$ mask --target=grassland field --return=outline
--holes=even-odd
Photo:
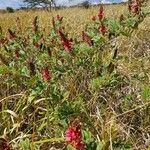
[[[58,82],[58,86],[65,84],[66,94],[71,93],[68,95],[64,95],[69,99],[73,99],[68,102],[73,103],[83,95],[84,99],[79,102],[83,109],[80,113],[85,110],[85,119],[89,120],[85,123],[89,124],[84,127],[88,126],[94,136],[92,137],[100,137],[101,142],[99,142],[102,146],[96,149],[99,150],[150,150],[150,71],[150,16],[149,14],[133,33],[131,37],[119,36],[116,40],[119,44],[119,59],[115,62],[117,66],[116,71],[120,73],[122,78],[119,82],[123,84],[116,85],[114,90],[113,87],[102,86],[102,88],[96,92],[91,91],[86,87],[88,78],[88,69],[86,70],[78,69],[75,76],[64,75],[64,84],[63,80]],[[51,112],[49,115],[50,119],[46,120],[47,114],[47,101],[42,102],[45,97],[49,98],[45,93],[43,97],[38,96],[30,99],[34,100],[34,106],[27,102],[29,99],[29,90],[22,86],[21,89],[16,88],[16,83],[9,81],[14,85],[9,85],[5,79],[8,76],[0,74],[0,136],[5,137],[10,143],[14,150],[58,150],[67,150],[65,143],[54,138],[54,136],[59,137],[62,135],[64,129],[54,118],[56,114]],[[58,15],[63,16],[63,25],[69,34],[69,37],[77,38],[81,36],[81,32],[85,29],[86,24],[89,24],[93,15],[97,15],[100,6],[93,6],[88,9],[78,7],[53,10],[51,12],[43,10],[27,10],[29,11],[19,10],[13,13],[0,13],[0,26],[4,35],[8,35],[8,29],[16,28],[16,20],[19,16],[21,23],[21,29],[24,34],[33,24],[33,20],[37,15],[39,18],[39,25],[43,34],[48,35],[52,27],[51,23],[52,17],[56,17]],[[108,19],[113,17],[117,19],[122,14],[126,13],[128,7],[126,3],[124,4],[104,5],[105,14]],[[85,80],[80,86],[78,79],[80,77]],[[108,56],[104,58],[104,62],[109,60],[110,55],[108,52]],[[65,99],[62,100],[64,101],[57,105],[59,111],[59,107],[64,104]],[[23,142],[30,145],[27,149],[23,146]],[[146,8],[150,10],[150,2],[149,0]],[[99,117],[95,109],[100,108]],[[36,121],[36,114],[39,110],[40,114]],[[10,110],[6,115],[4,110],[8,109]],[[81,122],[84,121],[84,114],[81,118]],[[46,138],[51,142],[43,142]],[[22,94],[20,96],[12,97],[18,94]],[[62,121],[61,123],[66,127],[66,124]],[[3,51],[1,47],[0,51],[3,55]],[[35,141],[41,141],[37,145]],[[58,127],[58,132],[54,129]],[[0,65],[3,65],[1,61],[0,60]],[[78,100],[75,106],[78,105]],[[56,142],[53,142],[53,137]],[[89,148],[88,150],[93,150]]]

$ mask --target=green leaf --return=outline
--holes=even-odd
[[[29,150],[30,148],[30,142],[28,138],[24,140],[22,139],[19,144],[21,146],[19,147],[23,149],[21,150]]]
[[[9,69],[6,65],[0,65],[0,74],[5,74],[10,72]]]
[[[150,100],[150,85],[144,85],[142,89],[141,95],[144,100]]]
[[[117,35],[120,33],[120,26],[119,22],[115,19],[110,19],[108,22],[108,26],[109,32],[114,34]]]

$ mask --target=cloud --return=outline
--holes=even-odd
[[[78,4],[83,2],[87,0],[57,0],[56,0],[56,4],[59,5],[64,5],[69,6]],[[126,0],[88,0],[91,4],[96,4],[100,3],[107,4],[114,3],[118,3],[128,1]]]
[[[84,2],[86,0],[56,0],[56,4],[59,5],[64,5],[69,6],[78,4]]]
[[[12,7],[15,8],[21,7],[19,6],[22,4],[20,0],[0,0],[0,8]]]
[[[19,7],[24,5],[23,4],[21,1],[23,0],[0,0],[0,8],[4,9],[4,8],[8,7],[19,8]],[[63,5],[68,6],[75,5],[79,3],[81,3],[87,0],[56,0],[56,4],[59,5]],[[109,4],[107,3],[121,2],[128,1],[126,0],[88,0],[89,2],[93,4],[97,4],[101,2],[101,3],[105,3]]]

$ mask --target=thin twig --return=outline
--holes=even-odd
[[[124,115],[134,111],[138,109],[140,109],[150,104],[150,102],[148,102],[142,105],[140,105],[134,108],[124,112],[124,113],[117,115],[111,118],[113,118],[113,120],[118,118],[119,117],[123,116]],[[111,123],[112,120],[110,120],[107,124]]]

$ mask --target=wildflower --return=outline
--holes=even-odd
[[[10,29],[8,29],[9,37],[11,39],[13,39],[17,37],[15,32],[14,32]]]
[[[35,33],[38,31],[38,17],[37,15],[34,19],[33,24],[33,29]]]
[[[92,19],[94,21],[96,21],[96,16],[93,16]]]
[[[100,21],[104,18],[104,9],[102,5],[100,7],[98,16]]]
[[[21,22],[19,17],[17,17],[16,21],[18,29],[21,31]]]
[[[136,13],[134,14],[139,14],[140,8],[140,4],[138,0],[133,0],[135,1],[132,0],[130,2],[129,0],[129,5],[128,6],[129,12]]]
[[[51,77],[48,67],[45,67],[42,71],[42,75],[45,81],[50,81]]]
[[[76,149],[80,150],[84,150],[85,149],[85,145],[82,143],[80,142],[76,144],[75,147]]]
[[[72,49],[71,40],[67,39],[63,33],[59,30],[59,33],[61,37],[61,41],[64,48],[65,49],[70,52],[71,50],[72,52]]]
[[[57,17],[57,19],[60,23],[63,19],[63,17],[60,17],[58,14]]]
[[[104,35],[107,31],[107,29],[105,25],[102,25],[99,29],[100,32]]]
[[[1,39],[0,40],[0,45],[3,45],[8,42],[8,39],[4,38],[3,38]]]
[[[131,11],[136,14],[140,13],[139,12],[140,6],[139,8],[139,4],[136,0],[132,3],[131,7]]]
[[[82,135],[80,126],[78,124],[77,126],[71,125],[66,131],[65,136],[66,142],[71,145],[78,150],[84,150],[85,146],[83,143],[82,139]]]
[[[131,11],[132,0],[129,0],[128,3],[128,9],[130,13]]]
[[[83,41],[84,41],[90,46],[94,45],[93,44],[93,42],[91,38],[83,31],[82,32],[82,37]]]
[[[121,14],[119,20],[120,24],[122,24],[124,20],[124,18],[123,14]]]
[[[55,19],[53,16],[52,20],[52,24],[55,31],[56,30],[56,26]]]
[[[21,57],[20,56],[19,49],[16,49],[15,52],[16,59],[17,58]]]
[[[62,43],[65,49],[69,51],[71,51],[71,44],[69,40],[67,39],[62,39]]]
[[[59,31],[64,32],[65,28],[64,26],[60,27],[59,26]]]

